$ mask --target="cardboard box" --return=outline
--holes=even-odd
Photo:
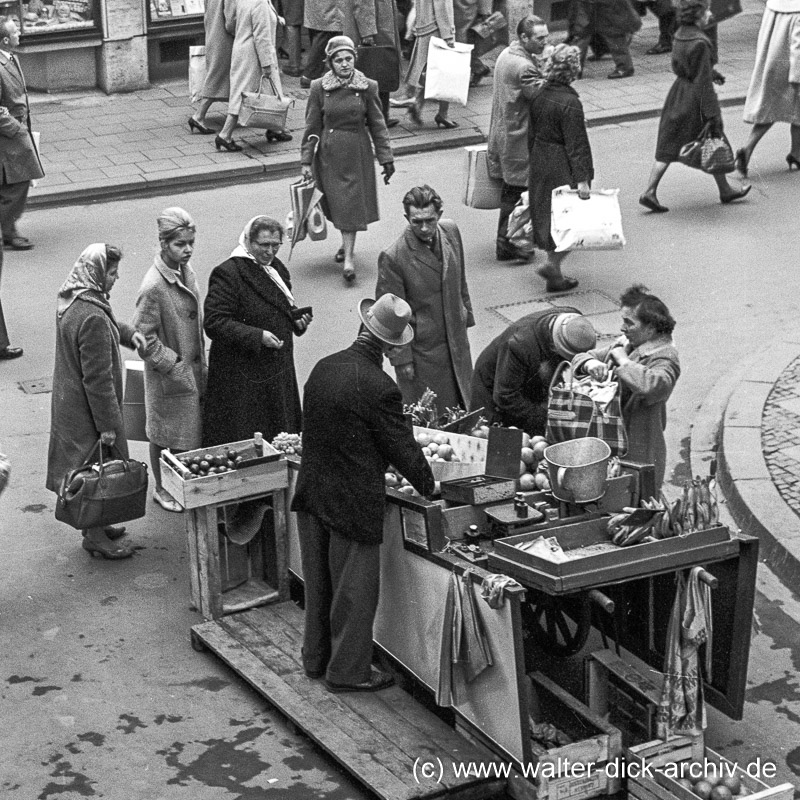
[[[144,362],[135,360],[126,360],[124,366],[123,417],[126,435],[126,439],[130,441],[149,441],[145,430],[146,422],[146,413],[144,393]]]

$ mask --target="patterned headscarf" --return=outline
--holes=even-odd
[[[547,82],[568,85],[578,78],[581,72],[580,51],[577,47],[564,44],[558,44],[547,54],[543,67],[543,74]]]
[[[171,207],[162,211],[157,219],[159,241],[169,241],[184,230],[195,232],[196,228],[193,218],[184,209],[177,207]]]
[[[95,243],[90,245],[82,252],[58,293],[57,308],[57,314],[60,318],[75,300],[81,295],[87,292],[92,292],[91,296],[87,298],[104,309],[113,318],[106,290],[106,278],[108,262],[105,243]]]

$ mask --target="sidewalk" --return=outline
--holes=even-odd
[[[41,151],[46,175],[31,192],[30,206],[78,204],[133,195],[156,194],[195,186],[228,184],[282,177],[299,172],[299,141],[302,134],[307,91],[299,88],[299,79],[283,76],[285,92],[297,101],[289,114],[288,127],[295,139],[291,142],[267,144],[262,131],[238,129],[234,138],[246,147],[241,153],[216,152],[213,137],[191,134],[186,123],[191,112],[187,81],[171,82],[130,94],[106,96],[100,92],[31,96],[33,127],[41,133]],[[591,126],[658,115],[673,78],[668,55],[648,56],[643,53],[657,41],[656,19],[649,14],[631,46],[637,74],[625,80],[609,81],[606,77],[613,67],[609,58],[586,64],[585,77],[576,84]],[[393,111],[401,123],[390,131],[396,156],[427,150],[450,148],[485,141],[491,110],[492,76],[470,91],[469,106],[450,108],[459,128],[442,132],[433,125],[434,103],[427,104],[423,127],[412,124],[401,108]],[[744,0],[744,12],[720,25],[720,70],[728,80],[718,93],[724,105],[740,104],[746,94],[763,6],[762,0]],[[214,105],[208,119],[214,128],[222,127],[225,106]],[[484,59],[491,65],[500,48]]]

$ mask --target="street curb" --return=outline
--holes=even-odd
[[[775,383],[783,372],[800,354],[800,339],[775,343],[725,375],[716,383],[699,408],[692,426],[690,444],[690,461],[693,475],[708,475],[712,459],[717,459],[717,477],[732,516],[743,533],[758,537],[760,545],[760,559],[789,587],[800,586],[800,518],[786,503],[773,484],[761,447],[761,429],[764,406]]]
[[[299,160],[297,151],[276,156],[266,163],[250,160],[236,165],[218,164],[211,167],[205,166],[192,172],[182,171],[159,172],[152,177],[140,175],[116,179],[110,178],[102,182],[44,187],[39,191],[32,192],[27,201],[27,208],[47,208],[89,204],[165,194],[170,192],[204,189],[281,179],[299,174]],[[485,142],[487,138],[480,129],[474,127],[450,131],[424,133],[397,139],[392,144],[395,157],[468,146]],[[629,113],[586,115],[587,128],[638,121],[660,116],[661,105]],[[722,98],[720,105],[725,107],[743,104],[745,97]]]

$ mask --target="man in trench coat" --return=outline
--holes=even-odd
[[[436,191],[426,185],[410,189],[403,199],[407,227],[401,236],[379,256],[376,298],[391,292],[407,301],[413,312],[411,324],[416,336],[411,344],[393,351],[388,358],[394,367],[405,403],[416,403],[428,387],[437,395],[437,408],[440,415],[449,407],[468,407],[473,368],[467,329],[475,324],[466,278],[463,246],[458,228],[452,220],[442,219],[442,200]]]

